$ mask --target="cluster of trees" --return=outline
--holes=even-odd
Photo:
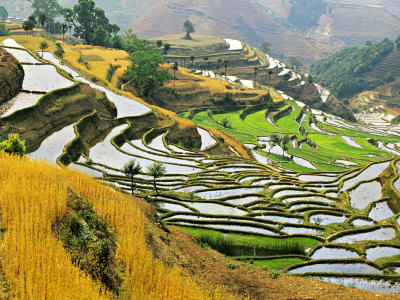
[[[9,31],[7,29],[5,24],[4,23],[0,23],[0,36],[6,36],[10,35]]]
[[[394,44],[388,39],[386,39],[381,42],[374,44],[367,42],[366,45],[361,48],[353,47],[342,50],[334,55],[315,64],[310,69],[310,74],[314,81],[318,82],[322,81],[326,83],[334,94],[338,97],[344,97],[353,95],[369,87],[362,75],[373,70],[374,66],[378,63],[393,50]]]
[[[281,137],[275,134],[272,134],[269,138],[269,145],[270,143],[269,151],[269,155],[272,147],[280,145],[279,146],[282,148],[282,156],[288,150],[288,146],[287,143],[291,140],[289,135],[284,135],[286,136]]]
[[[8,13],[5,7],[4,6],[0,6],[0,19],[4,21],[7,20],[8,16]]]
[[[140,95],[146,97],[150,96],[158,90],[164,83],[164,82],[173,78],[169,73],[167,69],[160,69],[160,65],[163,64],[164,60],[157,48],[147,40],[139,39],[130,29],[121,38],[121,48],[129,53],[129,60],[131,61],[131,65],[127,68],[126,77],[129,81],[133,83]]]
[[[28,0],[32,2],[33,14],[27,20],[23,22],[23,27],[27,32],[32,31],[35,26],[40,25],[42,29],[48,32],[65,35],[68,30],[72,33],[72,28],[74,32],[73,36],[82,40],[87,44],[111,47],[120,48],[120,38],[116,35],[121,29],[115,24],[111,24],[105,14],[104,10],[96,6],[94,0],[79,0],[72,9],[68,8],[64,8],[59,4],[57,0]],[[56,21],[57,18],[63,18],[63,22]]]
[[[122,170],[125,175],[131,180],[131,190],[132,196],[134,193],[134,177],[141,173],[142,172],[142,168],[139,163],[138,163],[133,159],[131,160],[125,164]],[[164,165],[160,162],[154,162],[154,163],[148,166],[147,170],[149,174],[153,177],[153,183],[156,193],[158,193],[157,185],[155,180],[162,176],[166,173],[166,169]]]
[[[305,32],[309,29],[316,26],[320,17],[326,12],[327,8],[327,2],[320,0],[294,0],[287,19],[288,21],[302,31]]]

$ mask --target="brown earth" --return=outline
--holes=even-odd
[[[57,90],[42,97],[35,106],[19,111],[0,120],[0,126],[1,130],[0,138],[6,138],[9,133],[18,133],[22,139],[26,141],[27,151],[31,152],[35,150],[47,136],[60,129],[76,122],[84,116],[96,111],[103,117],[108,118],[112,118],[116,116],[116,109],[114,104],[108,100],[106,96],[101,92],[92,88],[86,84],[77,84],[73,86],[62,90]]]
[[[0,103],[8,100],[15,96],[22,88],[22,85],[24,77],[24,71],[20,63],[9,53],[5,49],[0,48]]]
[[[319,281],[295,276],[281,275],[274,279],[270,276],[268,272],[259,267],[230,259],[209,248],[203,248],[196,244],[193,237],[179,229],[172,227],[166,227],[158,220],[150,204],[141,200],[137,199],[137,203],[146,216],[151,224],[153,219],[157,226],[148,226],[147,238],[155,256],[165,261],[168,265],[181,267],[183,274],[196,276],[205,279],[213,285],[224,286],[233,292],[249,296],[253,299],[336,299],[400,299],[399,295],[380,294]],[[235,265],[234,269],[230,268],[231,264]]]

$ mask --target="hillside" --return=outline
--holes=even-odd
[[[24,76],[24,72],[22,67],[20,63],[11,55],[7,52],[0,48],[0,71],[1,69],[0,78],[0,103],[1,103],[15,96],[21,89]]]
[[[19,133],[26,142],[28,155],[31,159],[45,159],[87,172],[96,177],[96,183],[61,166],[53,172],[37,163],[33,168],[23,158],[21,169],[29,169],[26,179],[7,157],[2,161],[4,189],[0,196],[7,254],[2,264],[12,293],[21,293],[22,288],[31,293],[47,293],[47,288],[39,290],[37,276],[27,275],[20,263],[17,270],[7,257],[18,257],[17,262],[25,261],[32,248],[12,247],[14,241],[23,241],[23,235],[34,236],[35,246],[42,247],[41,233],[46,233],[47,248],[42,253],[49,261],[65,253],[81,263],[78,270],[67,257],[59,262],[67,282],[55,292],[63,294],[65,287],[80,297],[83,289],[89,299],[99,292],[100,282],[108,288],[106,299],[118,293],[121,299],[133,295],[146,299],[172,298],[231,298],[230,293],[243,293],[257,299],[318,298],[395,298],[381,293],[398,293],[400,289],[400,249],[398,237],[400,229],[399,143],[400,126],[394,126],[379,107],[363,120],[375,118],[375,125],[352,123],[312,107],[319,104],[341,111],[340,103],[327,89],[310,81],[308,77],[251,47],[243,47],[239,55],[259,58],[258,70],[252,65],[227,67],[227,74],[220,76],[220,70],[190,70],[179,65],[173,72],[169,63],[159,65],[176,76],[165,84],[158,96],[138,97],[133,82],[127,82],[124,73],[129,61],[124,51],[88,45],[64,45],[63,59],[50,52],[36,54],[23,48],[37,49],[43,38],[14,36],[15,41],[5,38],[3,48],[17,57],[26,71],[24,91],[0,119],[2,139],[9,133]],[[48,276],[49,263],[33,254],[33,263],[40,262],[30,273]],[[130,176],[125,168],[133,160],[142,167],[137,176]],[[46,279],[49,287],[58,286],[61,270],[55,270],[54,281]],[[12,212],[17,208],[26,213],[19,226],[18,214]],[[16,180],[34,191],[15,189]],[[312,276],[338,285],[300,278]],[[364,51],[377,53],[378,46],[368,45]],[[159,161],[162,167],[158,177],[153,170]],[[374,291],[349,290],[343,286],[351,286]],[[228,44],[245,45],[236,41],[226,40]],[[40,220],[51,220],[43,228]],[[144,199],[151,207],[128,193]],[[78,278],[68,275],[76,269]],[[137,205],[148,220],[136,210]],[[177,54],[172,50],[168,59]],[[359,60],[370,61],[361,55]],[[115,72],[108,72],[112,64]]]

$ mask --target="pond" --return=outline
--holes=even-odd
[[[400,250],[399,248],[389,247],[381,246],[383,247],[378,247],[370,248],[366,250],[366,258],[371,261],[375,261],[380,258],[385,257],[391,257],[400,254]]]
[[[234,188],[236,189],[232,189],[214,190],[210,191],[196,192],[195,195],[201,198],[209,200],[223,198],[231,196],[236,196],[244,194],[250,194],[262,192],[265,188]]]
[[[346,216],[338,216],[323,214],[315,214],[310,217],[310,223],[313,223],[319,225],[328,225],[334,223],[340,223],[344,222],[347,218]]]
[[[382,163],[374,164],[366,168],[366,169],[356,176],[352,178],[345,181],[340,191],[343,191],[348,189],[355,185],[357,183],[361,181],[367,181],[372,179],[378,176],[389,166],[390,162],[384,162]]]
[[[29,157],[33,159],[44,159],[52,161],[56,161],[59,156],[63,153],[64,147],[76,137],[74,130],[74,124],[72,124],[52,134],[43,141],[40,146],[37,150],[33,152],[28,154]]]
[[[396,294],[400,292],[400,282],[392,282],[381,280],[369,280],[364,278],[334,277],[319,277],[315,279],[323,281],[350,287],[360,289],[362,289],[378,293],[394,293]]]
[[[67,79],[58,73],[55,67],[51,65],[22,65],[25,73],[22,89],[26,91],[35,92],[49,92],[53,90],[59,89],[66,88],[73,85],[75,83],[72,81]]]
[[[353,190],[349,191],[350,202],[353,207],[361,210],[364,209],[371,203],[382,198],[382,187],[379,181],[375,181],[371,182],[363,183]]]
[[[201,128],[197,128],[197,130],[201,137],[201,140],[202,144],[200,150],[202,151],[216,144],[216,140],[211,136],[209,132]]]
[[[350,234],[342,236],[332,241],[332,243],[346,243],[350,244],[355,243],[361,241],[374,241],[389,240],[393,239],[396,235],[396,233],[395,229],[388,227],[384,227],[386,228],[381,228],[366,232]]]
[[[342,259],[355,258],[359,258],[359,256],[356,252],[344,249],[338,248],[322,247],[315,251],[311,257],[311,258],[315,260],[318,259]]]
[[[380,221],[391,217],[395,215],[389,207],[386,201],[384,202],[375,203],[370,212],[368,216],[372,219],[376,221]]]
[[[28,51],[20,49],[6,48],[5,50],[14,56],[21,64],[25,63],[32,64],[41,64],[42,62],[33,57]]]
[[[43,94],[38,94],[21,92],[18,94],[13,98],[5,103],[0,105],[0,117],[6,117],[19,110],[33,106],[37,103],[40,98],[44,96]]]
[[[247,214],[248,212],[237,208],[235,207],[227,206],[219,204],[202,202],[185,202],[181,201],[184,203],[195,209],[197,209],[200,213],[204,214],[223,215],[242,216]]]
[[[288,272],[295,274],[312,272],[315,273],[350,273],[373,274],[383,274],[383,271],[366,264],[358,263],[353,263],[343,264],[336,263],[332,264],[314,264],[301,267],[291,270]]]

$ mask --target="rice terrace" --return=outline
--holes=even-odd
[[[253,45],[233,37],[221,37],[196,31],[199,25],[187,20],[182,32],[141,39],[130,29],[111,24],[92,0],[60,1],[55,15],[43,13],[42,0],[32,0],[32,16],[22,22],[2,16],[2,5],[13,11],[11,3],[0,1],[0,48],[0,299],[117,299],[398,299],[400,291],[400,108],[398,104],[400,67],[398,63],[400,39],[369,43],[362,47],[345,48],[333,56],[311,65],[294,57],[272,56],[269,43]],[[102,13],[93,14],[99,27],[88,32],[79,13],[86,2]],[[350,77],[338,57],[371,62],[372,67],[351,65],[359,70]]]

